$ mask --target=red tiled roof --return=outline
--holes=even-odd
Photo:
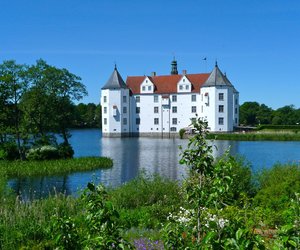
[[[175,93],[177,92],[177,84],[181,79],[184,75],[167,75],[163,76],[156,76],[148,77],[154,84],[155,86],[154,93],[160,94]],[[209,76],[211,74],[205,73],[201,74],[187,74],[186,76],[188,79],[192,84],[192,92],[199,92],[201,87],[205,82]],[[140,94],[140,86],[146,77],[147,76],[128,76],[126,82],[128,88],[130,88],[133,94]]]

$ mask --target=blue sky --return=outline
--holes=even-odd
[[[217,59],[220,70],[224,71],[240,93],[240,103],[247,101],[256,101],[267,105],[275,109],[292,103],[296,108],[300,108],[300,1],[296,0],[198,0],[153,0],[149,1],[137,0],[19,0],[0,0],[0,62],[13,59],[20,63],[33,64],[37,59],[42,58],[52,65],[66,68],[73,73],[80,76],[90,95],[81,101],[85,103],[91,102],[99,103],[100,90],[110,76],[116,62],[124,81],[128,75],[150,75],[153,70],[160,74],[170,74],[171,64],[174,54],[178,62],[178,71],[185,69],[190,73],[211,72]]]

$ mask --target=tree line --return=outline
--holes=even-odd
[[[19,158],[24,159],[26,150],[35,145],[49,145],[57,143],[54,134],[60,135],[64,145],[69,145],[69,140],[70,135],[69,130],[72,127],[94,127],[100,125],[100,105],[90,104],[81,104],[75,105],[73,101],[78,101],[87,95],[87,91],[80,77],[70,72],[64,68],[59,68],[49,65],[46,61],[39,59],[34,65],[18,64],[13,60],[4,61],[0,65],[0,149],[16,146]]]
[[[271,124],[272,125],[300,125],[300,109],[296,109],[294,105],[287,105],[274,110],[266,105],[264,104],[260,104],[257,102],[244,102],[240,107],[240,125],[254,126],[263,125],[261,124],[267,125]]]

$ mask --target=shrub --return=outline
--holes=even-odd
[[[74,151],[71,145],[66,143],[62,143],[58,145],[58,151],[59,157],[64,159],[71,158],[73,157],[74,153]]]
[[[179,130],[179,133],[180,139],[183,139],[183,137],[185,133],[185,129],[183,128]]]
[[[257,177],[258,187],[258,191],[253,201],[255,206],[259,206],[265,209],[265,210],[269,209],[274,212],[265,219],[273,226],[276,225],[281,225],[287,222],[288,218],[285,212],[287,205],[294,196],[294,192],[300,190],[300,165],[276,165],[270,169],[266,169],[260,172]]]
[[[7,142],[0,145],[0,159],[5,160],[14,160],[19,159],[20,156],[19,153],[17,146],[18,145],[14,142]]]
[[[28,151],[26,155],[26,158],[29,160],[45,160],[58,159],[59,157],[59,152],[57,148],[56,148],[52,146],[48,145],[46,146],[42,146],[37,148],[33,148]]]

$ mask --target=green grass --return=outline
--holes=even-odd
[[[263,133],[265,132],[259,132],[239,133],[210,133],[207,137],[208,139],[225,140],[230,140],[249,141],[260,141],[264,140],[271,141],[300,141],[300,133],[294,133],[288,132],[282,133],[284,132],[277,133],[273,131],[274,132]]]
[[[55,214],[59,216],[68,215],[77,215],[79,212],[78,206],[76,206],[76,201],[74,198],[61,195],[57,195],[46,199],[36,200],[29,203],[24,203],[13,197],[6,197],[1,199],[0,220],[0,249],[19,249],[23,247],[23,249],[44,249],[44,246],[48,244],[50,237],[48,234],[50,218]]]
[[[58,218],[72,217],[80,230],[83,225],[81,222],[86,215],[85,209],[80,198],[61,195],[55,195],[45,199],[37,200],[26,203],[21,201],[12,194],[1,192],[0,197],[0,249],[54,249],[55,245],[51,233],[51,217],[56,214]],[[158,176],[148,176],[142,175],[119,187],[108,191],[109,199],[120,214],[120,222],[125,230],[122,234],[131,240],[146,238],[154,240],[161,240],[160,230],[170,212],[178,211],[180,206],[187,207],[180,183]],[[257,188],[252,201],[252,196],[244,199],[248,202],[246,211],[237,204],[232,211],[234,217],[236,212],[249,213],[249,223],[255,226],[262,224],[267,228],[277,225],[278,227],[292,218],[288,206],[295,191],[300,193],[300,170],[299,165],[277,165],[270,169],[266,169],[259,173],[257,179]],[[241,178],[247,174],[244,168],[240,169],[236,166],[240,173],[235,170],[235,174]],[[244,191],[249,188],[247,183],[241,187],[234,186],[239,192],[248,193]],[[6,179],[0,176],[0,188]],[[238,178],[234,182],[240,182]]]
[[[113,163],[111,159],[104,157],[84,157],[80,158],[66,159],[59,160],[37,161],[0,161],[0,173],[1,173],[9,178],[18,177],[43,176],[50,176],[66,174],[77,171],[88,171],[103,168],[108,168],[112,167]]]

